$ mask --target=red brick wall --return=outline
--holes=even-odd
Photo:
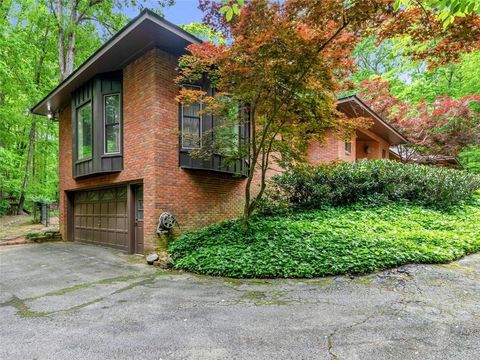
[[[315,141],[310,144],[307,154],[307,159],[311,164],[316,165],[323,163],[328,163],[333,161],[340,160],[352,162],[355,161],[355,153],[356,149],[355,144],[355,135],[352,135],[351,140],[351,153],[347,154],[345,151],[345,140],[339,140],[333,132],[328,132],[323,142]]]
[[[60,220],[62,235],[66,238],[67,200],[66,191],[92,188],[136,181],[142,181],[144,185],[144,239],[146,251],[154,247],[157,241],[156,228],[159,215],[164,211],[172,212],[177,218],[181,231],[190,230],[223,220],[238,217],[243,209],[245,179],[215,172],[181,169],[179,165],[178,152],[178,104],[175,100],[178,90],[175,84],[177,58],[158,49],[153,49],[123,68],[123,141],[124,171],[115,174],[90,177],[76,180],[72,178],[71,107],[65,108],[60,114]],[[312,143],[309,154],[310,161],[315,164],[341,159],[355,161],[355,138],[352,136],[352,151],[350,155],[345,154],[344,141],[336,139],[332,134],[328,134],[325,144]],[[253,193],[258,187],[258,180],[253,185]]]
[[[369,130],[361,130],[361,132],[367,135],[372,139],[370,140],[356,140],[356,160],[365,159],[382,159],[382,150],[385,150],[386,159],[390,158],[389,157],[389,143],[385,140]],[[370,153],[365,152],[366,147],[370,148]]]
[[[157,49],[153,49],[123,68],[123,120],[124,138],[123,142],[124,170],[119,173],[76,180],[72,178],[71,112],[69,106],[60,113],[60,219],[62,235],[66,238],[66,191],[104,186],[135,181],[144,181],[144,241],[147,249],[154,247],[157,239],[156,230],[159,214],[164,211],[169,211],[176,215],[182,231],[198,228],[211,223],[238,216],[243,208],[243,192],[245,180],[214,172],[182,170],[178,164],[178,104],[175,99],[178,89],[174,81],[176,74],[177,58]]]

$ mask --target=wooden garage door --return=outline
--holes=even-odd
[[[126,251],[129,250],[128,232],[127,203],[127,187],[116,187],[107,189],[83,191],[75,193],[74,198],[74,240],[84,242],[92,243],[112,247]]]

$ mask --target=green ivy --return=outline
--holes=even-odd
[[[410,204],[386,204],[378,206],[356,204],[342,207],[326,207],[316,210],[306,210],[268,216],[258,214],[252,218],[250,232],[242,234],[241,222],[230,221],[208,227],[199,231],[185,234],[170,244],[169,251],[175,263],[176,268],[203,274],[241,278],[260,278],[283,277],[304,278],[350,273],[363,273],[410,263],[444,263],[480,250],[480,198],[444,211]]]

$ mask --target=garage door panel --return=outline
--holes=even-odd
[[[127,213],[126,208],[126,201],[122,201],[117,204],[118,205],[117,212],[122,215]]]
[[[126,217],[124,218],[119,218],[115,221],[117,222],[117,227],[119,228],[126,229],[127,227],[127,221]]]
[[[127,189],[126,187],[122,187],[117,189],[117,198],[120,200],[125,200],[126,202],[127,196]]]
[[[81,223],[80,221],[81,226],[88,228],[92,228],[94,225],[94,223],[93,216],[82,216],[81,219]],[[84,205],[86,206],[83,208],[87,209],[85,210],[88,211],[89,206]]]
[[[108,219],[108,227],[109,229],[113,229],[117,228],[118,224],[117,226],[117,220],[114,218],[112,217]]]
[[[97,190],[92,190],[75,193],[74,198],[74,240],[79,241],[99,244],[114,247],[123,250],[128,251],[128,228],[126,198],[126,187]]]

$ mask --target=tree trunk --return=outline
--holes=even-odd
[[[250,171],[245,188],[245,201],[243,214],[242,219],[242,227],[245,232],[248,231],[249,227],[250,209],[250,203],[251,195],[250,193],[251,183],[253,176],[253,171]]]
[[[23,211],[25,201],[25,197],[26,189],[29,183],[30,169],[31,168],[35,150],[36,128],[36,120],[33,116],[30,128],[29,140],[29,144],[27,157],[24,177],[20,194],[19,201],[19,205],[17,210],[17,214],[20,215]],[[34,82],[37,88],[39,87],[41,79],[41,72],[46,52],[46,47],[49,30],[47,28],[44,35],[43,42],[42,53],[38,61],[36,69],[35,68]]]
[[[58,29],[58,36],[57,40],[58,48],[58,56],[59,70],[59,74],[60,82],[64,80],[65,69],[64,54],[64,34],[63,30],[60,26]]]
[[[23,211],[25,201],[25,197],[26,189],[28,185],[29,181],[30,171],[33,155],[34,146],[36,131],[36,121],[33,117],[31,125],[29,139],[29,148],[26,163],[25,172],[19,199],[19,203],[17,213],[19,216]]]
[[[77,9],[78,3],[74,4],[70,10],[70,15],[68,15],[68,8],[65,14],[62,1],[59,1],[57,8],[58,34],[57,42],[58,48],[59,76],[61,82],[64,80],[73,72],[74,67],[75,55],[76,27],[81,19],[78,15]],[[68,17],[69,24],[73,24],[73,29],[69,29],[64,22],[64,17]]]
[[[68,36],[67,37],[67,47],[65,57],[65,65],[64,72],[62,75],[63,80],[69,76],[73,71],[74,67],[75,51],[75,45],[76,33],[74,32],[69,32]]]

